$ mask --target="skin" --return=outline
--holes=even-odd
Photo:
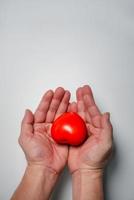
[[[70,97],[70,92],[63,89],[64,88],[58,87],[54,93],[51,89],[45,93],[37,109],[34,114],[30,110],[26,110],[25,115],[22,121],[20,137],[19,138],[19,142],[25,154],[27,161],[27,168],[21,183],[13,195],[12,200],[16,200],[24,199],[22,200],[32,199],[36,200],[37,199],[48,199],[60,173],[63,169],[66,164],[68,156],[68,146],[64,145],[60,145],[55,142],[51,137],[50,130],[53,122],[56,118],[62,114],[67,111],[68,106]],[[40,192],[39,188],[43,188]],[[25,194],[25,193],[27,193],[27,198]],[[41,185],[41,187],[36,186]],[[35,190],[32,188],[35,187]],[[29,187],[26,186],[29,185]]]
[[[89,200],[101,200],[104,198],[103,191],[103,174],[104,168],[112,154],[113,140],[112,130],[112,126],[110,121],[110,117],[109,113],[102,114],[99,109],[95,103],[91,89],[89,86],[85,85],[85,86],[78,88],[76,93],[77,101],[70,104],[68,110],[69,111],[77,112],[84,120],[87,125],[87,131],[89,136],[87,140],[86,140],[84,144],[78,147],[70,147],[69,149],[68,166],[70,171],[72,175],[73,183],[73,199]]]
[[[22,121],[20,137],[19,138],[19,142],[25,154],[27,161],[27,166],[21,182],[10,200],[45,200],[49,199],[53,189],[60,174],[67,162],[68,163],[68,167],[72,175],[73,187],[73,200],[104,200],[103,189],[103,174],[104,168],[111,156],[112,150],[112,126],[110,122],[110,118],[109,113],[102,114],[95,103],[91,89],[89,86],[85,85],[85,86],[78,88],[76,94],[77,102],[69,103],[70,97],[70,93],[62,88],[57,88],[54,93],[51,89],[45,93],[39,105],[34,114],[30,110],[26,110],[25,116]],[[52,124],[56,118],[67,111],[72,112],[77,112],[84,120],[87,126],[88,138],[80,147],[69,147],[66,145],[59,145],[51,138],[51,134],[50,132]]]

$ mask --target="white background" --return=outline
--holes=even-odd
[[[102,112],[109,111],[111,112],[114,129],[115,151],[113,159],[110,163],[106,171],[104,183],[106,200],[134,200],[134,194],[134,113],[134,32],[134,1],[130,0],[115,0],[111,1],[107,0],[45,0],[0,0],[0,200],[7,200],[11,195],[19,183],[24,172],[26,164],[24,155],[17,142],[20,129],[20,123],[26,108],[30,108],[34,111],[39,102],[41,97],[46,90],[50,88],[54,89],[58,86],[62,86],[68,89],[72,92],[72,100],[75,99],[75,91],[77,87],[86,84],[90,84],[94,92],[95,98]],[[53,196],[53,200],[67,200],[72,199],[71,195],[72,191],[71,186],[71,178],[66,168],[56,188]]]

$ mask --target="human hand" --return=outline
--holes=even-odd
[[[68,155],[68,147],[65,145],[60,145],[55,142],[51,137],[51,133],[50,133],[52,122],[60,115],[67,111],[70,97],[70,93],[62,88],[60,87],[55,90],[55,93],[51,90],[47,91],[44,95],[34,115],[30,110],[26,110],[26,112],[23,121],[22,121],[20,137],[19,138],[19,142],[25,154],[28,164],[29,165],[39,165],[50,169],[57,173],[58,173],[62,170],[66,163]]]
[[[69,150],[68,165],[71,173],[73,173],[76,171],[85,169],[90,170],[92,170],[103,169],[111,155],[112,151],[112,126],[110,122],[109,115],[109,113],[101,114],[96,104],[95,103],[91,89],[89,86],[85,86],[81,88],[78,88],[76,93],[77,99],[77,103],[73,102],[73,103],[69,105],[68,111],[77,112],[84,120],[87,125],[87,129],[89,137],[88,138],[85,142],[85,143],[78,147],[70,147]]]

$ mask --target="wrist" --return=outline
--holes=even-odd
[[[104,199],[103,194],[103,170],[101,169],[93,169],[95,170],[87,169],[78,169],[80,170],[76,170],[72,175],[73,193],[73,199],[76,200],[83,200],[81,199],[88,200],[93,200],[97,199],[98,200],[102,200]]]
[[[38,176],[38,177],[40,176],[45,179],[45,178],[49,178],[49,177],[53,179],[57,179],[59,175],[55,170],[49,167],[43,166],[44,165],[34,164],[28,164],[26,168],[26,172],[27,174],[35,177]]]
[[[76,170],[72,173],[72,178],[77,177],[82,177],[88,179],[102,179],[102,177],[103,179],[104,169],[91,169],[85,168],[81,168]]]
[[[39,171],[43,173],[43,172],[46,173],[53,174],[54,175],[58,175],[58,172],[55,172],[57,171],[52,168],[41,164],[35,163],[28,163],[27,167],[25,168],[32,171]]]
[[[59,175],[52,169],[48,167],[45,167],[41,165],[28,164],[25,171],[24,178],[26,184],[26,187],[30,188],[32,184],[32,190],[33,194],[29,194],[33,196],[36,195],[39,197],[36,199],[47,200],[48,200],[58,179],[58,177]],[[29,190],[27,193],[28,194]]]
[[[41,165],[28,164],[28,166],[27,166],[23,177],[20,184],[17,189],[12,198],[12,200],[20,199],[21,200],[27,200],[32,199],[39,200],[37,199],[44,200],[48,200],[51,194],[58,177],[58,175],[52,170]]]

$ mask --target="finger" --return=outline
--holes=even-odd
[[[79,101],[83,100],[83,92],[82,87],[79,87],[76,92],[76,97],[78,102]]]
[[[68,91],[66,91],[60,104],[55,116],[55,119],[65,112],[67,111],[69,103],[70,97],[70,92]]]
[[[78,110],[78,114],[84,119],[82,120],[86,120],[85,105],[84,107],[83,96],[83,91],[82,87],[79,87],[76,92],[77,104]]]
[[[71,112],[71,103],[69,103],[68,106],[67,112]]]
[[[87,105],[88,107],[94,105],[95,103],[95,102],[91,88],[87,85],[86,85],[82,87],[83,96],[87,96],[88,98],[88,100]]]
[[[34,118],[33,114],[30,110],[26,110],[25,113],[24,117],[21,124],[21,136],[28,135],[33,135],[33,128]]]
[[[78,106],[78,112],[81,117],[88,122],[92,123],[91,122],[91,118],[88,112],[86,112],[85,107],[83,101],[83,88],[81,87],[79,87],[76,92],[76,96],[78,103],[79,101]]]
[[[85,122],[86,118],[85,106],[83,101],[79,100],[77,103],[78,109],[78,114],[82,117]]]
[[[98,115],[94,117],[93,116],[92,121],[93,125],[97,128],[101,128],[101,116]]]
[[[110,117],[110,113],[107,112],[103,114],[102,117],[101,122],[102,128],[107,128],[105,127],[109,128],[111,126]]]
[[[35,112],[34,117],[36,123],[40,123],[45,121],[48,110],[53,97],[53,92],[52,90],[48,90],[44,95],[42,98],[42,99],[38,107]]]
[[[47,123],[50,123],[54,120],[56,112],[57,112],[58,108],[63,97],[65,93],[65,90],[61,87],[60,87],[56,89],[52,100],[48,111],[47,113],[46,120]]]
[[[88,124],[88,128],[86,129],[90,130],[88,132],[89,135],[93,134],[91,135],[97,135],[98,136],[100,132],[100,129],[95,127],[91,124]]]
[[[85,115],[86,122],[91,123],[92,123],[92,120],[90,115],[86,110]]]
[[[106,138],[110,138],[113,137],[113,130],[112,125],[110,121],[110,113],[104,113],[101,120],[102,129],[104,130],[103,133],[104,134]]]
[[[95,103],[92,92],[89,86],[84,86],[83,89],[84,98],[83,96],[85,106],[88,112],[91,117],[91,118],[101,114],[98,107],[97,108],[97,104],[96,106]]]
[[[92,118],[96,116],[101,116],[101,114],[97,106],[95,105],[93,106],[92,106],[88,108],[87,109],[88,112],[91,117]]]
[[[77,113],[78,112],[77,103],[76,102],[72,102],[71,104],[70,102],[69,109],[68,108],[69,112],[73,112]]]

